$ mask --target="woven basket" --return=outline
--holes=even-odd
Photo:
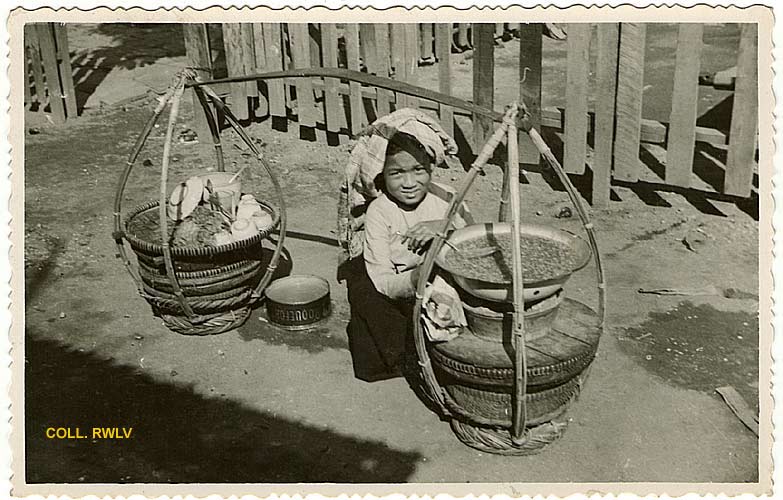
[[[203,107],[209,108],[208,96],[215,106],[221,109],[231,125],[254,154],[270,178],[275,190],[277,210],[267,203],[259,202],[261,208],[272,215],[272,223],[248,238],[216,246],[197,246],[171,247],[168,242],[147,241],[134,232],[134,221],[139,225],[150,224],[158,216],[159,223],[158,230],[165,230],[170,223],[160,205],[165,202],[168,159],[171,147],[171,137],[186,81],[192,81],[194,75],[186,70],[177,74],[177,78],[159,104],[136,143],[121,177],[114,205],[114,237],[119,255],[137,286],[139,293],[151,306],[154,314],[162,318],[165,326],[175,332],[187,335],[206,335],[220,333],[239,327],[249,317],[252,307],[261,297],[262,292],[271,279],[280,257],[285,236],[285,204],[279,184],[268,163],[233,115],[214,91],[205,86],[193,88]],[[124,223],[121,216],[121,202],[130,172],[152,128],[168,102],[172,103],[164,149],[161,185],[161,199],[137,206],[128,213]],[[217,172],[224,172],[224,164],[218,128],[208,108],[206,114],[217,156]],[[280,230],[275,248],[271,255],[261,245],[274,229]],[[126,251],[126,241],[136,258],[134,263],[130,260]]]
[[[562,435],[567,424],[559,418],[579,393],[586,373],[594,357],[600,336],[604,329],[606,284],[593,228],[576,190],[564,170],[536,130],[527,115],[517,116],[524,108],[515,103],[508,107],[501,124],[484,144],[449,205],[444,221],[436,233],[420,268],[413,313],[417,320],[423,313],[423,297],[459,205],[503,138],[507,138],[508,163],[504,170],[504,184],[499,215],[501,222],[511,222],[512,242],[521,231],[518,181],[519,169],[517,124],[521,124],[536,147],[564,185],[582,223],[595,264],[598,298],[597,311],[567,298],[551,307],[542,303],[542,310],[534,311],[527,309],[525,283],[519,249],[513,250],[511,311],[468,303],[466,313],[471,330],[448,342],[431,344],[425,335],[421,321],[414,321],[414,342],[427,399],[450,421],[453,432],[464,444],[489,453],[505,455],[525,455],[539,452]],[[510,217],[503,206],[510,201]],[[558,328],[557,323],[570,322]],[[590,258],[586,251],[585,265]]]
[[[143,284],[142,295],[151,305],[155,314],[162,317],[167,327],[184,334],[203,335],[226,331],[240,326],[249,316],[249,308],[257,298],[253,292],[263,276],[269,257],[265,258],[262,242],[279,224],[279,217],[273,207],[261,202],[262,208],[273,215],[273,223],[250,238],[213,247],[174,247],[171,252],[174,260],[175,275],[182,291],[191,309],[202,317],[197,322],[187,320],[166,272],[162,245],[140,239],[131,230],[133,221],[139,217],[158,210],[159,202],[155,201],[138,206],[130,212],[124,224],[125,235],[139,262],[139,274]]]

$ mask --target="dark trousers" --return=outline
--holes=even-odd
[[[348,328],[349,348],[351,353],[355,377],[370,382],[401,376],[400,370],[406,350],[412,342],[412,314],[413,304],[409,302],[395,301],[378,292],[367,274],[364,259],[360,256],[348,263],[350,270],[347,278],[348,298],[351,308],[351,318]]]

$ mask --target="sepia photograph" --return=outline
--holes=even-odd
[[[166,11],[11,11],[11,88],[12,138],[13,396],[14,494],[172,494],[266,492],[438,493],[456,485],[465,494],[669,493],[771,493],[772,192],[772,8],[662,8],[654,10],[620,9],[394,10],[280,12],[261,8]]]

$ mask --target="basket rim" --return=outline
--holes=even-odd
[[[565,281],[574,273],[582,269],[589,263],[592,253],[588,243],[583,237],[567,229],[550,226],[543,224],[526,222],[520,224],[520,229],[523,235],[528,235],[562,243],[567,240],[570,249],[574,250],[577,257],[580,253],[575,246],[581,246],[584,252],[580,259],[567,269],[557,274],[543,278],[523,278],[523,285],[532,288],[554,284]],[[435,257],[436,264],[442,269],[467,281],[492,286],[507,286],[513,284],[511,279],[496,279],[489,277],[480,277],[467,276],[456,271],[446,257],[453,250],[445,244]],[[493,231],[495,226],[499,229],[498,234],[510,234],[511,224],[506,222],[491,222],[489,223],[476,223],[462,228],[456,229],[454,233],[468,234],[475,231],[475,238],[481,237],[477,228],[483,227],[488,231]],[[559,234],[561,239],[556,238]]]
[[[257,200],[260,206],[269,212],[273,218],[272,224],[251,237],[241,240],[210,247],[204,246],[194,246],[170,247],[171,256],[186,257],[213,256],[224,253],[228,253],[255,245],[267,237],[280,223],[279,213],[269,204],[261,200]],[[127,217],[121,220],[122,236],[127,239],[132,248],[141,250],[145,253],[157,255],[163,255],[163,245],[147,241],[130,234],[128,226],[135,217],[160,205],[159,199],[138,205],[128,212]]]

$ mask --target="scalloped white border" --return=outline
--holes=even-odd
[[[15,450],[14,472],[20,473],[21,433],[10,436],[12,426],[9,393],[18,404],[21,400],[20,320],[24,313],[21,301],[11,302],[11,286],[18,285],[23,269],[21,221],[23,198],[10,195],[23,192],[22,176],[10,174],[22,164],[20,150],[25,138],[22,127],[10,125],[23,123],[21,108],[10,109],[9,97],[19,103],[21,90],[11,88],[8,76],[20,71],[12,66],[15,49],[20,48],[22,20],[77,22],[121,21],[130,22],[180,22],[209,16],[212,22],[218,15],[223,22],[246,21],[249,2],[231,2],[215,0],[173,1],[136,1],[132,6],[116,1],[30,1],[21,3],[23,9],[40,9],[30,12],[15,10],[20,4],[0,5],[6,21],[1,28],[0,51],[3,55],[3,76],[0,80],[0,102],[3,144],[0,150],[0,200],[10,200],[10,208],[0,203],[0,255],[12,258],[0,261],[0,323],[11,331],[10,338],[0,334],[0,485],[0,495],[11,491],[11,448]],[[316,19],[320,22],[372,21],[376,12],[365,7],[392,8],[383,14],[418,22],[442,20],[444,15],[455,21],[493,21],[503,12],[496,7],[531,8],[524,13],[531,21],[542,20],[564,22],[576,16],[582,21],[587,13],[591,22],[608,19],[625,21],[652,22],[674,16],[677,20],[735,22],[760,20],[759,60],[760,102],[759,143],[763,158],[770,158],[774,150],[771,82],[773,69],[780,76],[781,27],[775,27],[774,40],[762,35],[770,33],[773,19],[758,6],[771,5],[778,20],[783,12],[773,1],[647,2],[591,2],[549,1],[549,9],[534,8],[538,2],[527,0],[486,3],[494,8],[473,9],[468,2],[429,1],[423,2],[384,0],[340,2],[329,0],[319,2],[268,0],[264,20],[285,22],[297,19]],[[91,495],[138,498],[178,495],[215,498],[248,495],[287,499],[330,497],[348,498],[386,496],[391,499],[464,497],[477,498],[503,498],[536,495],[549,497],[633,498],[639,495],[683,496],[688,498],[738,496],[749,498],[772,490],[767,479],[773,466],[769,452],[769,437],[778,437],[781,427],[779,411],[769,419],[771,401],[762,399],[760,429],[760,484],[639,483],[485,484],[334,485],[330,484],[268,485],[24,485],[14,480],[14,497],[48,495],[73,498]],[[779,332],[781,292],[773,289],[771,279],[773,227],[780,228],[781,209],[773,209],[771,178],[780,205],[780,170],[771,163],[761,165],[760,202],[760,287],[771,294],[760,294],[761,355],[773,347],[771,323]],[[781,129],[780,103],[775,104],[776,139]],[[768,371],[761,370],[760,388],[771,386]],[[781,358],[781,340],[774,338],[774,360]],[[781,485],[781,472],[773,471],[774,485]],[[774,165],[781,165],[781,154],[776,151]],[[775,396],[780,396],[779,384],[774,384]],[[15,364],[10,368],[12,347]],[[780,231],[774,238],[777,243],[782,237]],[[776,77],[776,95],[781,90]],[[772,316],[773,296],[776,315]],[[8,238],[12,227],[18,229]],[[20,270],[12,276],[11,269]],[[778,258],[774,270],[779,270]]]

